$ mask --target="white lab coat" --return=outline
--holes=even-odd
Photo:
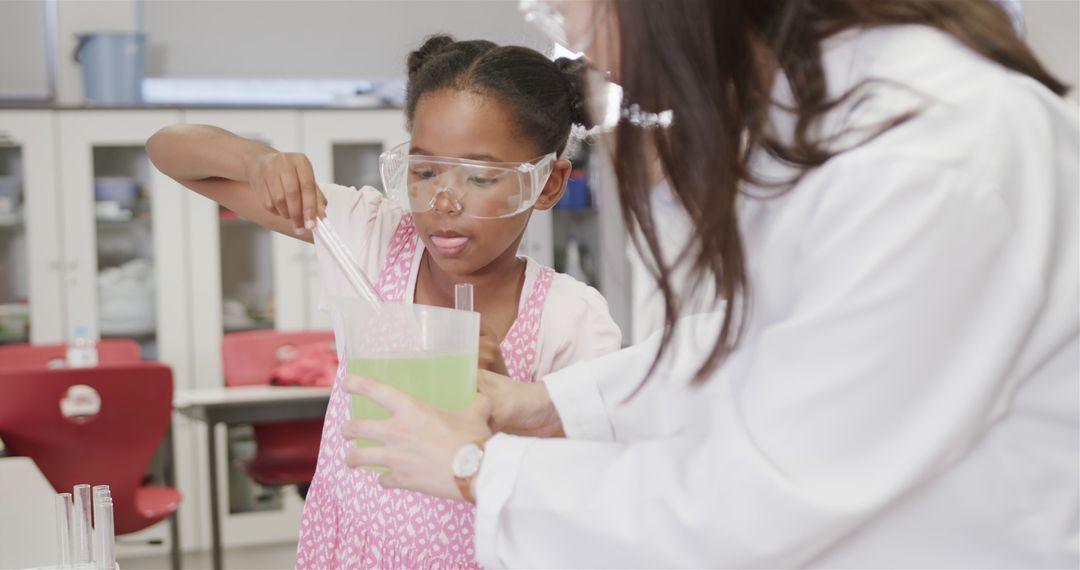
[[[878,85],[875,98],[837,111],[822,127],[829,133],[843,125],[865,125],[920,104],[919,117],[815,170],[785,195],[764,201],[751,192],[739,203],[753,297],[742,345],[702,388],[688,386],[699,355],[713,337],[719,315],[703,315],[681,321],[672,357],[635,398],[624,401],[651,361],[655,341],[572,367],[545,379],[570,439],[542,440],[500,435],[490,440],[477,484],[476,544],[480,563],[493,567],[589,568],[854,567],[1077,567],[1080,384],[1078,250],[1078,120],[1074,109],[1032,80],[989,63],[941,33],[919,26],[843,33],[824,50],[830,89],[834,94],[871,77],[895,79],[913,90]],[[791,120],[778,110],[773,119],[782,134]],[[762,158],[755,166],[769,173],[778,167]]]

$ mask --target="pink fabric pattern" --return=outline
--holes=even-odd
[[[343,363],[338,368],[325,421],[316,473],[308,494],[301,523],[296,568],[305,569],[377,568],[381,569],[478,568],[473,543],[474,507],[466,502],[436,498],[410,491],[380,488],[377,474],[348,467],[343,460],[349,444],[339,433],[340,424],[349,418],[349,397],[340,387],[346,372]],[[545,267],[500,347],[511,376],[520,381],[534,381],[537,339],[543,307],[555,271]],[[406,295],[415,252],[420,243],[411,216],[405,215],[396,229],[378,279],[376,287],[386,302],[412,302]]]

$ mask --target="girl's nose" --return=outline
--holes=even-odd
[[[462,210],[462,206],[450,189],[445,187],[437,190],[433,199],[433,209],[438,212],[444,214],[460,214]]]

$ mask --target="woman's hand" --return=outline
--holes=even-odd
[[[512,434],[536,437],[565,437],[561,420],[556,410],[545,385],[541,382],[525,383],[516,381],[503,375],[481,370],[478,379],[479,393],[490,401],[491,417],[489,424],[491,430]]]
[[[446,498],[462,499],[452,472],[452,462],[457,451],[467,444],[487,439],[492,435],[487,426],[490,405],[484,396],[479,395],[470,407],[460,412],[440,410],[395,389],[368,378],[348,376],[343,384],[346,392],[365,396],[390,411],[391,417],[385,420],[348,420],[341,425],[341,433],[348,440],[362,438],[383,441],[384,447],[350,448],[346,456],[346,463],[355,468],[362,465],[385,466],[390,470],[379,478],[380,484],[385,487],[408,489]]]
[[[489,371],[505,376],[510,376],[499,345],[500,342],[498,338],[490,329],[482,327],[479,342],[479,369]]]
[[[311,163],[305,155],[300,153],[285,153],[275,151],[257,153],[249,159],[246,166],[247,182],[260,199],[267,210],[291,221],[295,234],[300,235],[314,228],[316,217],[325,217],[326,200],[316,183]]]

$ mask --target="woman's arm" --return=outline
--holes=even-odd
[[[325,217],[325,199],[315,183],[312,167],[305,155],[297,153],[282,153],[264,144],[246,139],[214,126],[178,124],[162,128],[148,140],[146,146],[149,157],[159,170],[188,188],[203,195],[266,228],[310,242],[315,216]]]
[[[680,319],[675,328],[674,339],[680,346],[679,358],[667,357],[653,382],[643,382],[659,348],[659,332],[640,344],[572,365],[547,375],[538,383],[518,383],[502,375],[480,372],[478,391],[490,400],[492,409],[491,427],[495,432],[538,437],[557,437],[601,441],[627,441],[671,435],[679,431],[685,418],[678,413],[657,414],[654,407],[658,401],[664,401],[668,407],[679,408],[698,397],[687,388],[687,379],[692,378],[700,361],[709,352],[709,341],[715,337],[723,320],[723,313],[717,312],[696,315]]]

